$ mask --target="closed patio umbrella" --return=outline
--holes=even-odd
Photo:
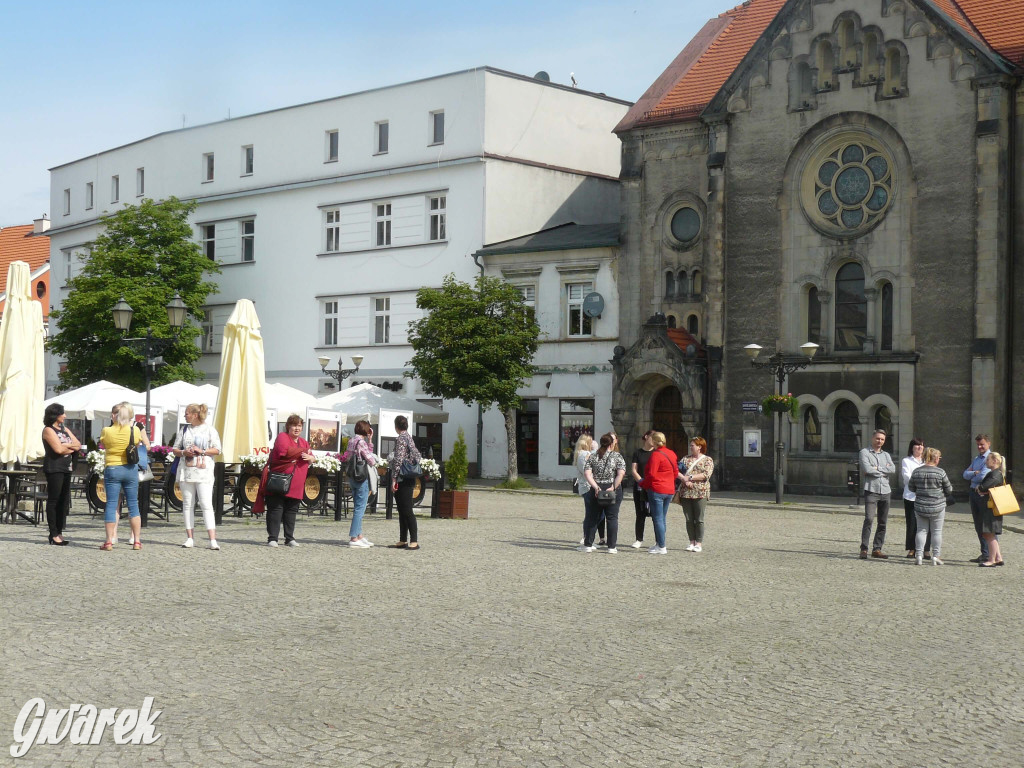
[[[24,261],[14,261],[9,268],[7,282],[7,297],[0,330],[0,462],[27,461],[41,457],[44,453],[42,438],[45,386],[43,351],[45,335],[41,305],[30,297],[30,266]]]
[[[268,446],[268,437],[264,391],[265,375],[264,351],[259,322],[253,303],[246,298],[238,301],[224,329],[218,396],[214,417],[214,425],[221,438],[222,448],[222,461],[226,463],[239,463],[242,456]]]

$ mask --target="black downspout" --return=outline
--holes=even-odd
[[[477,478],[482,477],[482,436],[483,432],[482,413],[482,406],[478,403],[477,425],[476,438],[476,456]],[[478,253],[473,253],[472,257],[480,271],[480,278],[484,277],[484,265],[480,262]]]
[[[1020,134],[1020,128],[1017,124],[1017,88],[1013,87],[1009,93],[1009,123],[1007,198],[1008,206],[1008,289],[1007,294],[1009,298],[1007,312],[1007,355],[1005,369],[1004,394],[1007,418],[1006,453],[1008,481],[1012,481],[1014,434],[1014,414],[1013,379],[1015,350],[1015,309],[1017,298],[1015,289],[1016,257],[1016,218],[1018,214],[1016,188],[1017,175],[1016,160],[1016,143]]]

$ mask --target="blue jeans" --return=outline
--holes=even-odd
[[[119,496],[122,490],[129,510],[129,518],[139,517],[138,495],[139,481],[137,465],[122,465],[118,466],[106,466],[104,472],[104,485],[106,494],[105,523],[117,523],[117,512]]]
[[[362,532],[362,522],[367,503],[369,496],[369,483],[367,479],[363,481],[351,484],[351,488],[353,501],[353,515],[349,534],[350,538],[358,538]],[[368,468],[375,471],[373,467]]]
[[[648,491],[648,503],[655,533],[656,545],[661,548],[665,548],[666,534],[666,518],[667,514],[673,494],[665,494]]]

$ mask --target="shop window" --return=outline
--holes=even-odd
[[[564,399],[559,401],[559,465],[571,465],[576,442],[582,434],[594,435],[594,399]]]
[[[834,414],[833,421],[834,429],[833,450],[838,453],[857,453],[860,449],[860,428],[859,413],[856,406],[851,401],[842,401],[837,404]]]
[[[810,452],[821,453],[822,441],[821,428],[819,416],[816,408],[812,406],[805,409],[803,417],[803,451]]]
[[[863,269],[860,264],[852,262],[843,266],[837,274],[835,284],[835,350],[840,351],[861,351],[867,334],[867,302],[865,292]]]
[[[891,454],[893,453],[893,426],[892,417],[889,408],[885,406],[880,406],[875,410],[874,417],[874,430],[884,430],[886,434],[886,440],[883,449]]]
[[[881,325],[879,337],[881,350],[886,351],[892,351],[893,347],[893,287],[890,282],[883,283],[879,292],[880,302],[880,317]]]

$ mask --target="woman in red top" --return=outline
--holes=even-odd
[[[683,478],[678,469],[678,460],[675,453],[665,447],[666,441],[665,435],[660,432],[654,432],[649,436],[654,448],[650,455],[641,485],[648,493],[648,501],[657,543],[647,551],[651,554],[666,554],[666,515],[676,487],[676,481]]]
[[[278,435],[270,455],[262,480],[259,494],[266,507],[266,522],[269,546],[277,547],[280,528],[283,520],[286,545],[294,547],[299,546],[293,537],[297,511],[302,498],[308,469],[314,458],[306,441],[301,436],[304,421],[299,415],[291,414],[286,423],[286,431]],[[289,490],[286,495],[266,494],[265,488],[269,472],[281,472],[294,475]],[[254,505],[254,514],[259,514],[261,504]]]

